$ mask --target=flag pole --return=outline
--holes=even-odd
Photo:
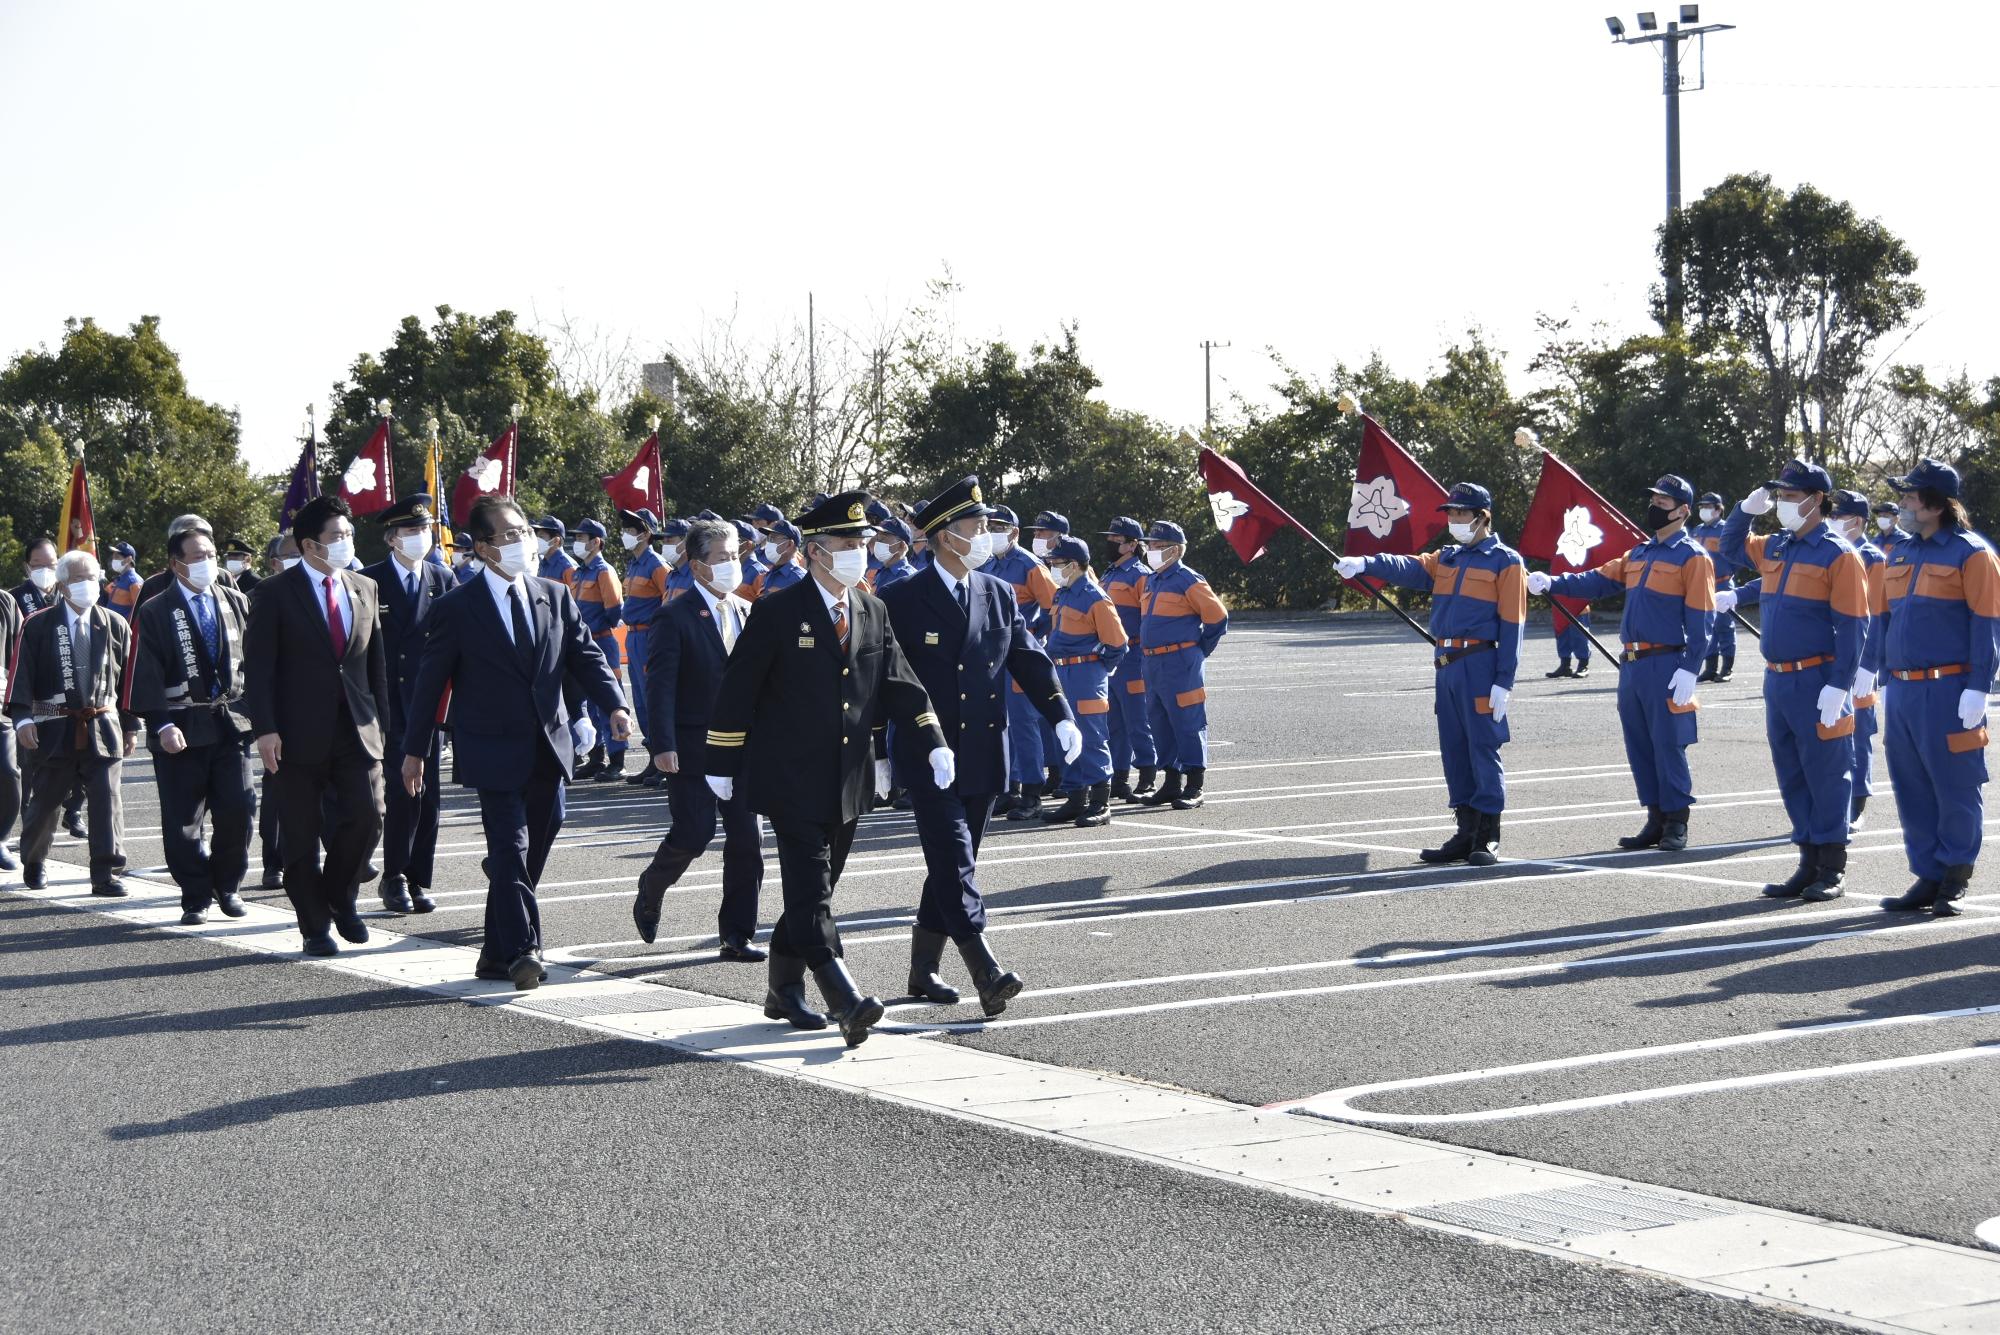
[[[1395,615],[1412,630],[1435,648],[1436,640],[1428,631],[1416,622],[1407,612],[1377,589],[1359,579],[1350,579],[1340,575],[1336,567],[1336,575],[1347,585],[1368,594],[1379,606]],[[1336,562],[1341,559],[1340,554],[1314,532],[1294,520],[1294,526]]]
[[[1612,662],[1615,669],[1622,672],[1623,662],[1621,655],[1610,651],[1606,645],[1596,637],[1592,630],[1558,601],[1554,595],[1547,595],[1552,609],[1560,613],[1596,647],[1600,654]]]

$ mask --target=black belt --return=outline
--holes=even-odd
[[[1497,645],[1493,642],[1481,642],[1450,652],[1438,654],[1434,661],[1434,667],[1441,669],[1461,659],[1473,654],[1494,650]]]
[[[1665,654],[1679,654],[1684,651],[1685,645],[1653,645],[1642,648],[1628,649],[1621,652],[1620,658],[1627,663]]]

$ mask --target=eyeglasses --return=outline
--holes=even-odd
[[[495,534],[485,540],[496,546],[502,546],[525,541],[530,537],[532,530],[525,527],[516,527]]]

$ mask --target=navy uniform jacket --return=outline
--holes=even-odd
[[[452,693],[454,767],[462,786],[508,790],[525,789],[535,772],[538,743],[547,745],[566,779],[573,774],[574,759],[564,687],[569,682],[607,715],[626,709],[622,691],[597,645],[583,625],[575,597],[562,585],[530,575],[523,580],[537,653],[530,670],[521,663],[508,628],[483,575],[456,585],[430,605],[402,748],[404,756],[428,756],[447,689]]]
[[[190,748],[250,735],[250,722],[242,703],[244,687],[243,656],[249,604],[243,595],[216,583],[208,591],[214,600],[221,662],[212,662],[189,601],[179,588],[140,606],[133,616],[132,670],[126,689],[126,708],[146,719],[148,749],[160,753],[159,731],[170,724],[178,727]]]
[[[420,560],[414,573],[420,582],[418,596],[413,604],[405,583],[409,573],[392,557],[364,568],[362,573],[378,586],[389,693],[389,745],[394,749],[408,730],[410,697],[414,689],[426,625],[433,603],[457,584],[452,575],[440,565]]]
[[[922,754],[946,744],[928,696],[901,652],[882,603],[860,587],[847,591],[849,643],[843,655],[819,583],[809,576],[761,597],[728,662],[711,717],[704,774],[734,778],[753,811],[777,819],[832,825],[855,820],[866,809],[872,790],[874,735],[892,719]]]
[[[894,584],[883,595],[898,643],[931,699],[947,744],[954,747],[958,793],[976,795],[1002,792],[1008,785],[1009,756],[1006,709],[1009,675],[1050,725],[1075,716],[1062,692],[1049,656],[1029,631],[1010,582],[974,570],[968,577],[970,620],[962,613],[941,574],[933,567]],[[900,786],[931,782],[927,756],[932,742],[899,729],[893,758]]]
[[[653,756],[675,752],[680,772],[695,776],[708,774],[706,736],[728,657],[724,654],[720,630],[701,591],[692,591],[669,602],[651,621],[646,642],[645,679],[649,717],[646,741]],[[725,601],[737,618],[739,640],[748,623],[752,605],[733,595]]]

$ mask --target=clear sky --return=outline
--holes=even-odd
[[[790,4],[98,3],[93,0],[0,0],[0,355],[57,339],[72,314],[117,327],[157,313],[200,395],[240,408],[252,463],[278,469],[304,415],[359,352],[383,347],[399,317],[435,307],[556,311],[632,338],[647,356],[731,308],[759,336],[800,314],[811,289],[823,320],[860,327],[913,300],[948,263],[960,282],[958,332],[1028,342],[1074,320],[1109,401],[1189,426],[1202,415],[1201,339],[1219,339],[1217,394],[1261,395],[1273,372],[1266,348],[1312,372],[1380,350],[1405,374],[1421,373],[1468,324],[1487,328],[1523,379],[1542,310],[1640,330],[1663,191],[1663,102],[1656,48],[1614,48],[1599,3],[1236,3]],[[1683,98],[1685,194],[1742,169],[1815,184],[1889,223],[1919,254],[1928,321],[1902,359],[2000,375],[1992,135],[2000,119],[2000,5],[1732,0],[1702,5],[1704,20],[1742,25],[1709,41],[1709,90]]]

